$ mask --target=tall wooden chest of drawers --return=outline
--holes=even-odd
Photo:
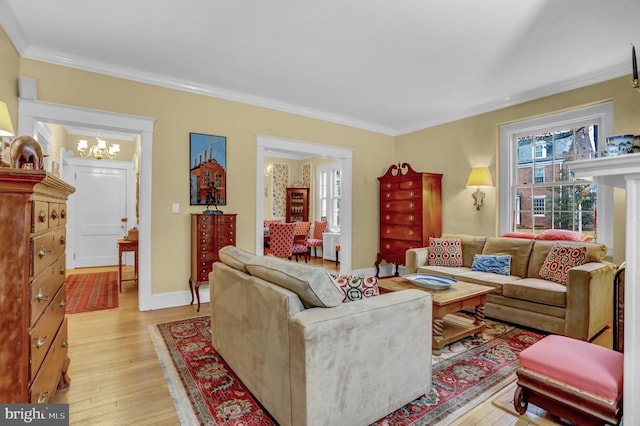
[[[200,308],[200,303],[199,288],[201,284],[208,284],[209,280],[208,276],[212,269],[212,264],[219,260],[219,250],[225,246],[236,244],[236,214],[191,214],[191,273],[189,282],[192,299],[190,303],[194,303],[194,288],[198,306],[198,312]]]
[[[405,253],[407,249],[427,246],[429,237],[440,237],[442,232],[442,225],[441,174],[416,172],[406,163],[392,165],[383,176],[378,178],[379,182],[380,221],[379,248],[375,265],[377,277],[379,273],[379,264],[384,261],[395,264],[395,275],[398,276],[398,265],[403,265],[405,261]]]
[[[0,258],[0,403],[49,403],[53,399],[56,389],[68,386],[67,325],[65,313],[66,294],[65,290],[66,198],[76,190],[61,180],[42,171],[0,168],[0,234],[2,241]]]

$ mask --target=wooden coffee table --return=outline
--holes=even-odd
[[[396,291],[408,289],[417,289],[431,293],[433,306],[432,313],[432,351],[434,355],[440,355],[442,348],[450,343],[471,335],[481,336],[486,327],[484,309],[487,299],[487,294],[495,291],[493,287],[458,281],[447,290],[433,290],[415,285],[403,277],[395,277],[378,281],[379,286],[391,291]],[[473,320],[451,314],[467,309],[474,309],[474,316]]]

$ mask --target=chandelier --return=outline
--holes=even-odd
[[[86,158],[91,156],[97,159],[101,159],[105,158],[112,159],[116,158],[120,150],[120,144],[112,144],[107,147],[106,141],[101,139],[97,138],[97,144],[90,147],[88,145],[88,141],[83,139],[78,141],[77,148],[79,152],[82,157]]]

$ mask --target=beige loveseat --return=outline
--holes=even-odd
[[[606,245],[589,242],[536,240],[531,239],[443,234],[442,239],[462,239],[463,267],[428,266],[428,248],[409,249],[406,253],[406,273],[431,273],[454,278],[458,280],[491,286],[495,288],[494,293],[489,294],[485,312],[486,316],[553,333],[589,341],[613,320],[613,280],[616,266],[605,261]],[[583,245],[587,247],[586,264],[569,269],[567,286],[539,278],[539,270],[555,242],[570,245]],[[470,270],[476,254],[511,255],[510,276]]]
[[[268,256],[257,256],[229,245],[220,251],[221,262],[215,263],[210,276],[213,345],[235,373],[280,425],[368,425],[428,392],[431,380],[431,296],[417,289],[395,292],[342,304],[344,293],[334,284],[325,270]]]

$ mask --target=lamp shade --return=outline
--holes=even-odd
[[[6,103],[0,101],[0,136],[14,136],[14,131],[11,120]]]
[[[467,181],[466,186],[493,186],[491,175],[488,167],[477,167],[472,169],[470,173]]]

